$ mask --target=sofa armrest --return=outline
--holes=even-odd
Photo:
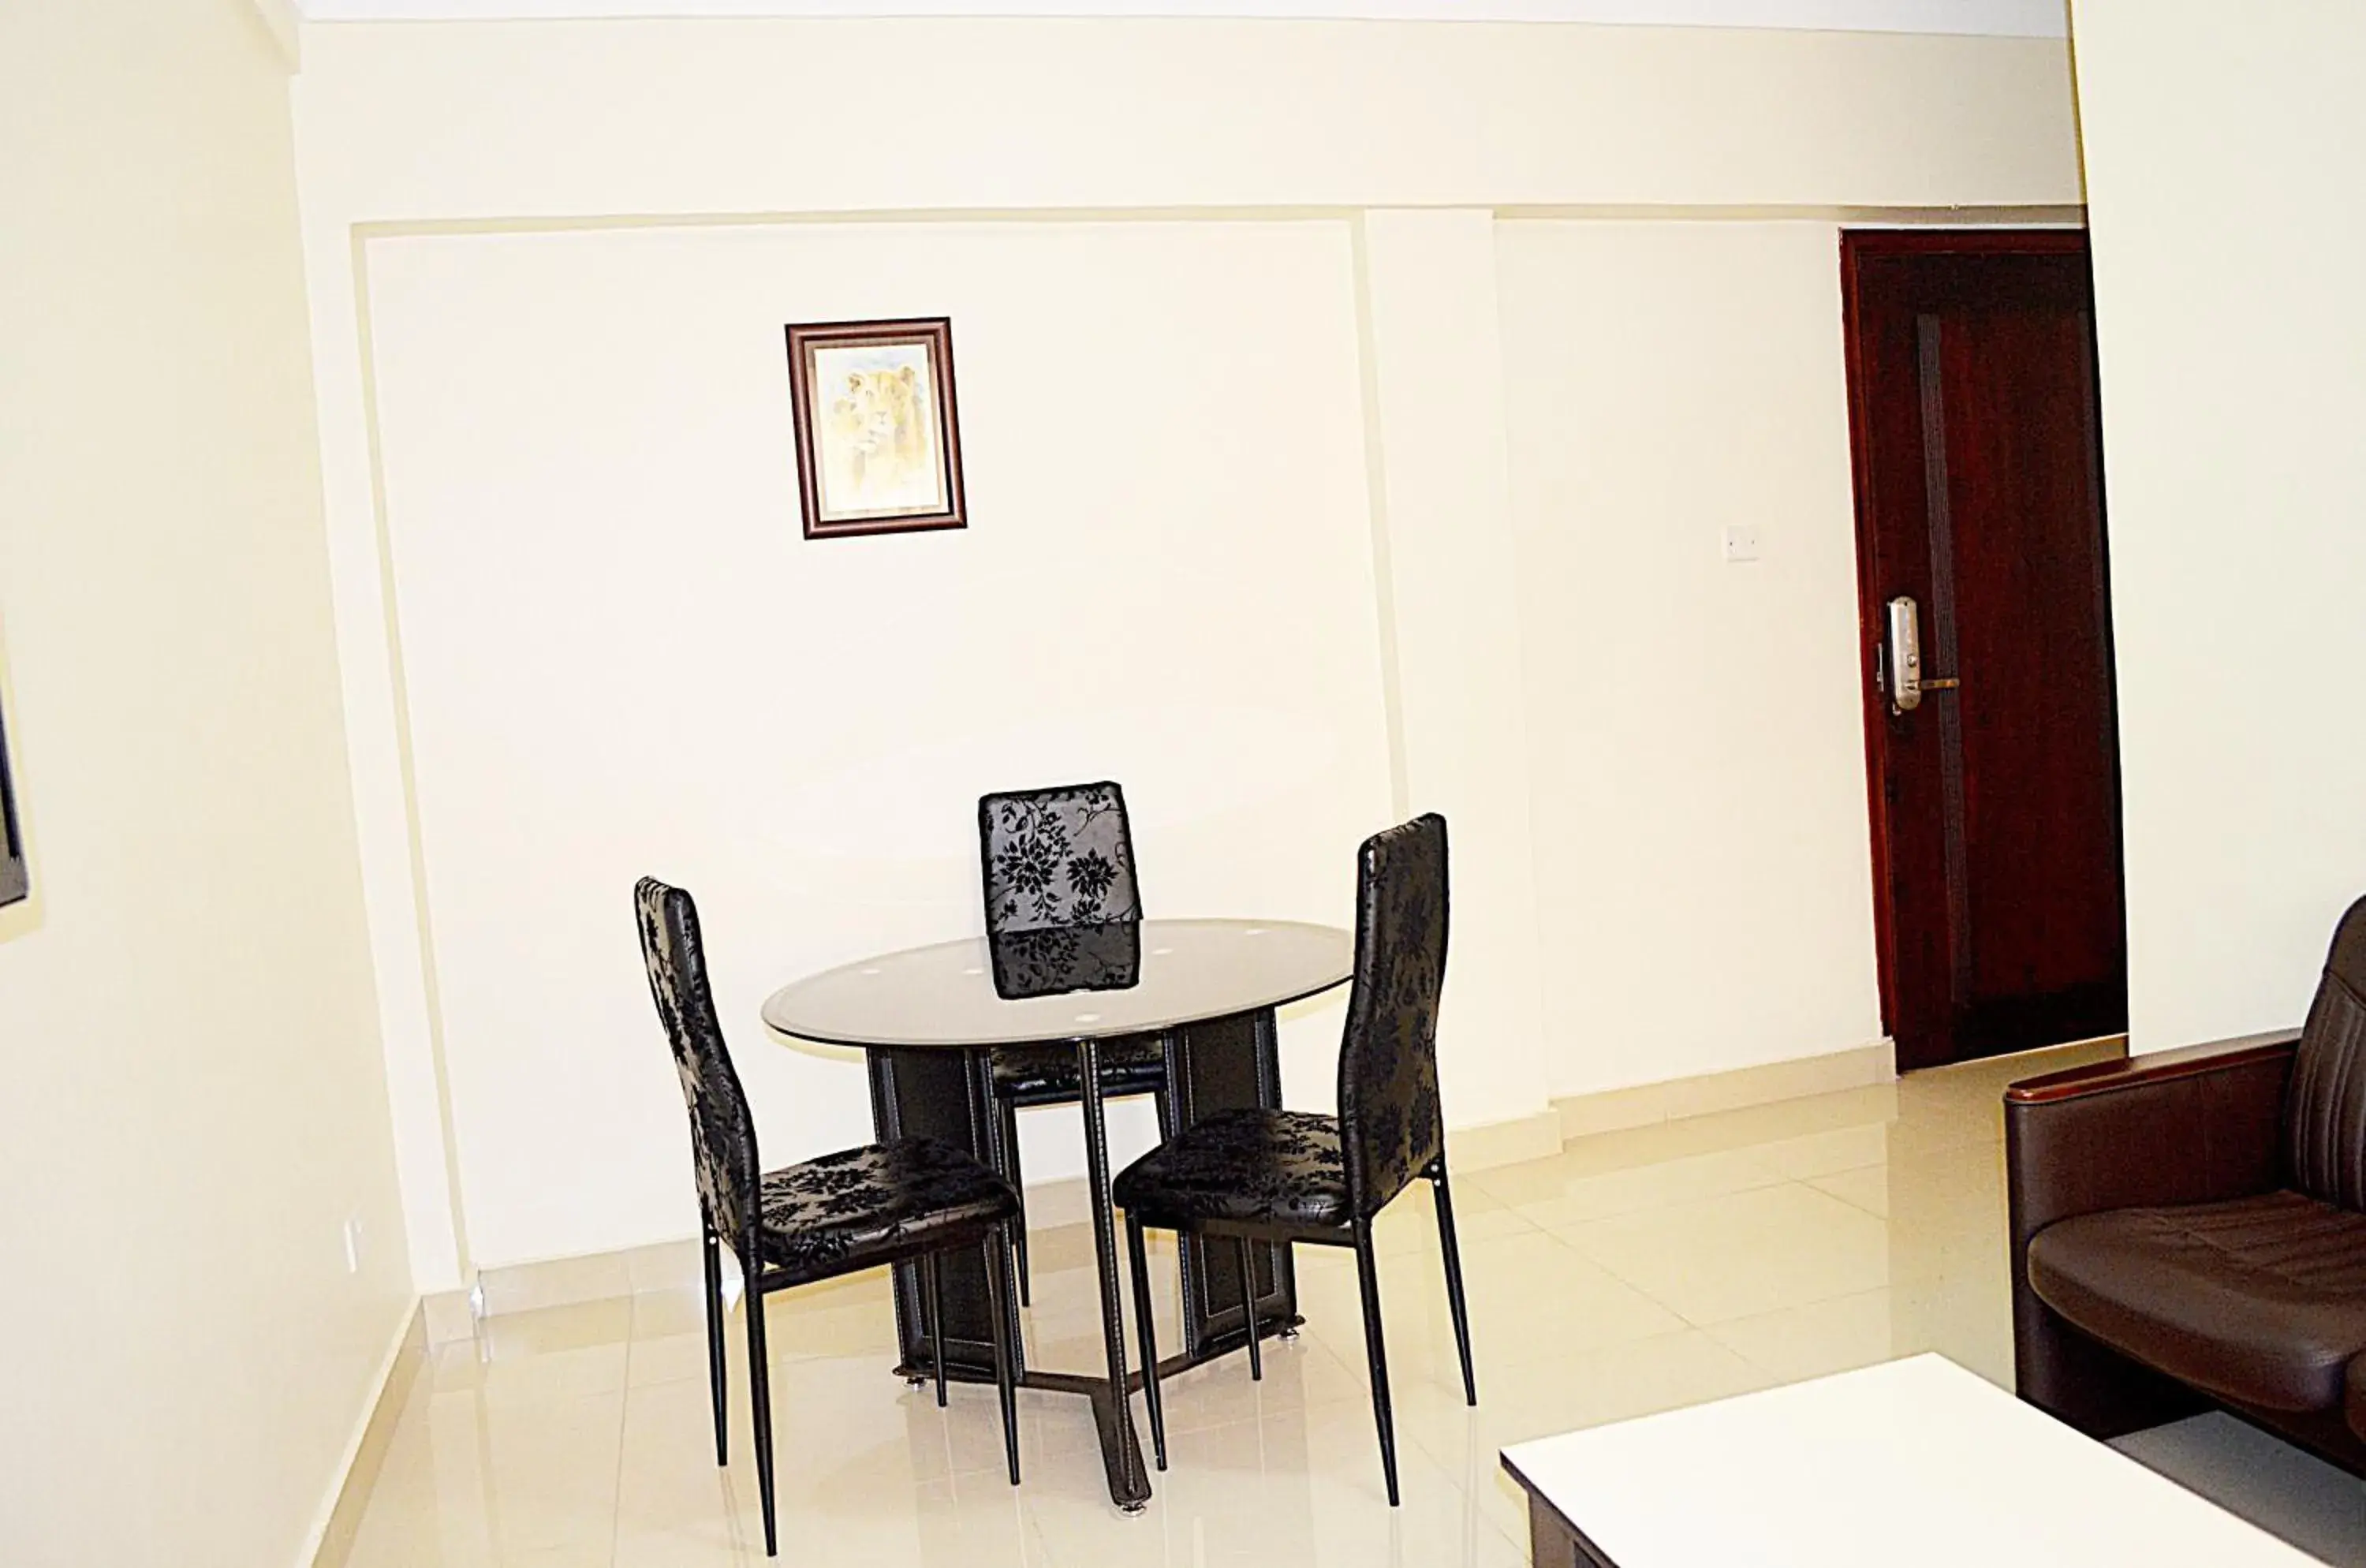
[[[2303,1032],[2295,1029],[2259,1032],[2146,1055],[2123,1056],[2013,1083],[2005,1091],[2006,1104],[2045,1104],[2085,1095],[2241,1067],[2258,1060],[2289,1058]]]
[[[2291,1031],[2244,1037],[2084,1066],[2014,1084],[2006,1090],[2004,1111],[2011,1224],[2016,1253],[2035,1231],[2064,1217],[2124,1207],[2214,1201],[2267,1191],[2282,1182],[2282,1105],[2299,1032]]]
[[[2093,1437],[2110,1437],[2179,1417],[2203,1406],[2199,1396],[2080,1335],[2037,1298],[2027,1279],[2027,1248],[2032,1236],[2058,1220],[2112,1209],[2223,1201],[2270,1190],[2283,1182],[2283,1104],[2299,1032],[2245,1037],[2073,1069],[2015,1084],[2006,1091],[2004,1107],[2010,1254],[2017,1388],[2022,1396]]]

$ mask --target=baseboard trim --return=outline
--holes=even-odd
[[[428,1354],[427,1316],[422,1303],[414,1301],[383,1360],[372,1385],[373,1393],[341,1457],[334,1486],[296,1560],[299,1568],[344,1568],[400,1415]]]
[[[1886,1039],[1846,1050],[1728,1071],[1557,1099],[1554,1103],[1561,1136],[1565,1139],[1657,1124],[1664,1122],[1894,1081],[1896,1077],[1893,1043]]]
[[[1446,1130],[1448,1161],[1452,1171],[1466,1173],[1554,1156],[1560,1152],[1565,1140],[1557,1109],[1547,1109],[1527,1116]]]
[[[475,1305],[468,1291],[455,1290],[426,1296],[422,1300],[421,1310],[428,1348],[434,1350],[449,1344],[469,1340],[475,1337],[477,1323]]]
[[[672,1289],[700,1283],[703,1274],[700,1243],[693,1237],[603,1253],[486,1269],[476,1276],[484,1316],[491,1316]]]
[[[1471,1172],[1553,1156],[1569,1138],[1890,1081],[1895,1077],[1893,1048],[1887,1039],[1849,1050],[1714,1074],[1560,1099],[1536,1114],[1447,1130],[1449,1163],[1457,1172]],[[476,1276],[482,1314],[490,1316],[697,1286],[702,1273],[698,1242],[692,1238],[598,1254],[484,1269]],[[1029,1183],[1026,1200],[1030,1225],[1040,1230],[1090,1222],[1086,1180],[1080,1177]],[[424,1342],[436,1345],[466,1339],[475,1332],[476,1312],[468,1292],[450,1291],[422,1303]]]

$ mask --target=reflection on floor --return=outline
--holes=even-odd
[[[770,1306],[784,1563],[888,1565],[1459,1564],[1502,1568],[1527,1562],[1525,1514],[1494,1460],[1503,1444],[1934,1348],[2000,1382],[2011,1380],[1999,1095],[2004,1082],[2079,1059],[2076,1054],[1956,1067],[1887,1085],[1581,1140],[1552,1159],[1469,1174],[1456,1182],[1482,1404],[1463,1406],[1426,1195],[1409,1192],[1384,1217],[1382,1274],[1405,1506],[1386,1506],[1369,1407],[1352,1257],[1301,1248],[1302,1337],[1269,1348],[1262,1384],[1228,1360],[1166,1386],[1172,1461],[1144,1517],[1124,1518],[1109,1504],[1087,1407],[1076,1399],[1021,1393],[1026,1485],[1007,1485],[992,1389],[955,1386],[948,1411],[892,1378],[892,1312],[879,1274],[775,1298]],[[405,1409],[355,1546],[355,1568],[697,1568],[764,1562],[747,1441],[741,1331],[734,1324],[732,1466],[714,1466],[699,1304],[685,1292],[494,1319],[480,1343],[445,1348]],[[1029,1355],[1036,1365],[1090,1369],[1098,1354],[1088,1232],[1079,1225],[1036,1234]],[[2345,1507],[2366,1562],[2366,1488],[2292,1472],[2319,1553],[2337,1551]],[[2167,1436],[2160,1468],[2236,1485],[2260,1465],[2215,1429]]]

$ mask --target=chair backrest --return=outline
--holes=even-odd
[[[689,1112],[695,1174],[705,1224],[744,1258],[749,1227],[759,1219],[760,1165],[755,1129],[743,1089],[725,1043],[711,996],[697,912],[690,894],[652,878],[642,878],[634,890],[639,933],[651,994],[670,1046]]]
[[[984,795],[978,808],[986,925],[989,933],[1140,920],[1141,913],[1127,813],[1121,786],[1108,782]]]
[[[2288,1155],[2294,1186],[2312,1196],[2350,1210],[2366,1210],[2366,897],[2352,904],[2338,925],[2327,960],[2297,1049],[2286,1104]]]
[[[1373,836],[1361,845],[1355,969],[1339,1064],[1338,1105],[1350,1200],[1359,1218],[1374,1214],[1444,1151],[1435,1043],[1448,942],[1448,856],[1446,819],[1433,812]]]

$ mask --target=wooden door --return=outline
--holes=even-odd
[[[1856,491],[1864,694],[1884,1021],[1904,1069],[2124,1031],[2126,971],[2118,766],[2090,276],[2083,232],[1866,231],[1843,235],[1842,261]],[[1892,601],[1914,601],[1927,694],[1905,712],[1889,649]]]

